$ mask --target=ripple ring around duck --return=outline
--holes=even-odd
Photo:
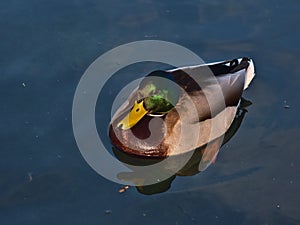
[[[105,53],[96,59],[87,69],[82,76],[77,86],[73,101],[72,114],[72,122],[74,135],[79,149],[86,162],[100,175],[116,183],[133,185],[137,186],[142,185],[151,185],[162,181],[172,176],[182,168],[188,161],[193,154],[193,151],[187,152],[186,156],[178,162],[175,163],[168,157],[156,164],[144,166],[137,166],[129,165],[120,161],[113,157],[105,147],[97,131],[95,117],[96,102],[101,91],[108,79],[121,69],[134,63],[147,62],[157,62],[171,65],[177,68],[189,65],[200,65],[205,63],[200,57],[190,50],[184,47],[174,43],[158,40],[142,40],[121,45]],[[217,104],[225,109],[225,103],[221,88],[211,71],[204,80],[210,80],[211,84],[205,95],[208,101],[212,116],[217,116],[216,112],[214,113],[216,106],[216,102],[214,100],[216,96],[224,100]],[[178,146],[181,150],[185,148],[188,150],[198,142],[199,134],[195,133],[189,140],[183,140],[180,138]],[[217,136],[220,129],[220,123],[212,121],[210,136],[211,141]],[[114,101],[113,107],[119,105],[120,97],[124,90],[130,89],[134,86],[130,83],[121,91]],[[201,88],[204,84],[194,74],[187,73],[197,82]],[[186,132],[184,124],[182,124],[181,133]],[[139,179],[124,179],[124,177],[129,177],[131,176]],[[188,110],[193,110],[197,113],[195,106]],[[167,81],[172,85],[177,85],[171,81]],[[150,132],[154,133],[150,123]],[[182,114],[179,109],[178,111],[180,117]],[[218,121],[225,121],[224,117]],[[165,168],[170,168],[167,173]],[[154,117],[155,121],[160,119]],[[135,138],[133,133],[131,137]],[[224,113],[221,117],[226,116]],[[132,82],[137,84],[137,81]],[[193,105],[192,100],[190,105]],[[162,169],[165,172],[161,173]]]

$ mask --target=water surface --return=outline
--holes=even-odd
[[[95,1],[91,0],[57,1],[16,1],[0,2],[0,42],[1,138],[2,144],[0,170],[0,219],[3,224],[183,224],[300,224],[299,145],[300,128],[298,90],[300,83],[299,73],[300,45],[299,17],[300,3],[296,1],[283,2],[266,0],[260,1],[175,1],[163,2],[147,0],[126,1]],[[72,132],[71,113],[73,97],[78,82],[86,68],[101,54],[121,44],[144,39],[158,39],[177,43],[192,50],[208,62],[245,56],[253,58],[256,64],[257,76],[244,96],[253,102],[238,132],[221,150],[216,163],[203,173],[188,177],[177,177],[168,192],[149,196],[143,195],[131,188],[123,194],[117,193],[121,186],[106,180],[94,172],[83,159],[76,145]],[[120,78],[119,85],[126,85],[126,78]]]

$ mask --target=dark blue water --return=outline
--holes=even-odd
[[[147,0],[125,1],[96,1],[86,0],[60,1],[15,0],[0,3],[0,61],[1,135],[0,180],[0,224],[216,224],[287,224],[300,224],[300,185],[299,164],[300,128],[298,91],[300,83],[299,73],[300,47],[299,15],[300,3],[296,1],[205,1],[174,1],[164,2]],[[133,187],[121,195],[118,191],[121,185],[108,181],[93,171],[81,156],[73,136],[71,119],[73,95],[84,70],[101,54],[121,44],[144,39],[158,39],[177,43],[191,49],[207,62],[246,56],[254,59],[257,76],[244,96],[253,102],[238,132],[221,150],[216,163],[203,172],[193,176],[176,178],[167,192],[149,196],[141,194]]]

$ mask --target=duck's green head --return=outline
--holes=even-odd
[[[140,84],[137,93],[137,98],[130,112],[119,122],[117,126],[124,130],[132,128],[135,125],[146,115],[155,116],[162,116],[164,115],[174,108],[178,101],[179,95],[179,87],[174,83],[172,75],[170,73],[163,71],[154,71],[144,78]]]

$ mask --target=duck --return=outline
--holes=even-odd
[[[108,134],[112,144],[119,150],[127,154],[139,157],[148,158],[164,158],[184,154],[217,141],[221,145],[224,135],[233,122],[240,104],[243,93],[248,87],[255,76],[254,63],[252,59],[246,57],[238,58],[211,63],[154,71],[145,76],[129,97],[113,116],[109,126],[109,130]],[[209,156],[211,160],[215,158],[218,151],[214,151],[213,156]]]

